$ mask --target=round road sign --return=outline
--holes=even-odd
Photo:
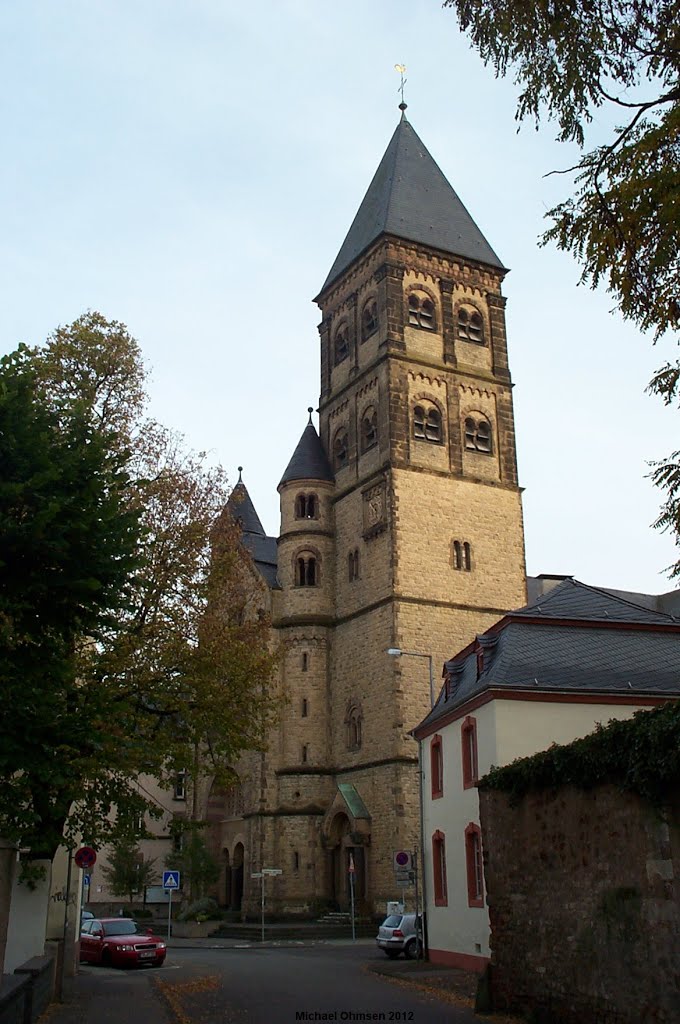
[[[74,858],[76,864],[79,868],[84,869],[90,868],[95,864],[97,857],[96,851],[92,848],[87,846],[84,846],[76,851]]]

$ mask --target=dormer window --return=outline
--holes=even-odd
[[[299,494],[296,498],[295,503],[295,515],[297,519],[318,519],[318,500],[316,495]]]
[[[479,311],[473,305],[464,305],[459,307],[458,311],[457,326],[457,334],[460,339],[480,344],[484,344],[484,328],[483,319]]]
[[[336,433],[333,445],[333,462],[336,469],[343,467],[347,464],[349,455],[349,440],[346,428],[342,428]]]
[[[361,449],[363,453],[376,445],[378,440],[377,413],[375,407],[369,407],[364,414],[361,424]]]
[[[477,418],[470,416],[465,419],[465,448],[468,450],[473,450],[488,454],[492,453],[491,423],[484,417]]]
[[[416,439],[429,441],[435,443],[440,443],[442,438],[442,431],[441,414],[435,406],[420,405],[414,406],[413,415],[413,435]]]
[[[334,346],[334,362],[336,366],[348,358],[349,354],[349,331],[347,325],[342,324],[338,329],[335,335]]]
[[[408,324],[429,330],[433,330],[436,328],[435,307],[433,300],[427,294],[422,292],[414,291],[409,295],[408,304]]]
[[[370,299],[364,306],[361,319],[361,338],[362,342],[368,339],[371,335],[375,333],[378,327],[377,304],[375,299]]]

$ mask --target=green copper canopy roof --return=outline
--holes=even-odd
[[[389,234],[502,269],[503,265],[409,122],[402,116],[321,291],[325,290],[357,257],[383,234]]]

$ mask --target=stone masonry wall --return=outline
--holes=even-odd
[[[568,787],[556,793],[531,793],[512,807],[507,793],[480,791],[480,807],[491,930],[491,976],[495,1007],[534,1013],[533,1021],[562,1024],[676,1024],[680,1019],[680,799],[662,815],[638,797],[607,785],[585,792]]]

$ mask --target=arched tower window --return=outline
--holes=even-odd
[[[471,556],[471,547],[470,543],[466,541],[454,540],[452,543],[452,556],[453,568],[459,570],[470,571],[472,567]]]
[[[357,750],[361,748],[362,742],[362,729],[363,713],[359,701],[351,700],[348,702],[345,719],[345,723],[347,730],[346,738],[347,742],[347,749],[352,750]]]
[[[439,410],[436,406],[424,403],[415,406],[413,410],[413,435],[416,439],[429,441],[435,443],[440,443],[442,439],[442,425],[441,414]]]
[[[332,448],[334,468],[338,469],[346,465],[349,457],[349,437],[346,428],[340,428],[335,435]]]
[[[484,324],[482,316],[475,306],[471,304],[464,304],[459,307],[457,318],[457,335],[460,339],[473,342],[477,344],[484,344]]]
[[[475,450],[487,454],[492,454],[492,435],[490,422],[484,416],[466,416],[464,427],[465,445],[466,450]]]
[[[318,500],[316,494],[298,494],[295,500],[295,515],[297,519],[318,519]]]
[[[312,552],[302,552],[296,557],[295,568],[295,580],[296,586],[317,586],[319,582],[319,570],[317,558]]]
[[[355,549],[349,552],[348,559],[348,576],[350,583],[359,578],[359,553],[358,549]]]
[[[378,327],[377,303],[375,299],[371,298],[366,303],[363,308],[361,319],[361,338],[362,342],[368,339],[371,335],[375,333]]]
[[[361,423],[361,450],[364,452],[375,446],[378,441],[377,410],[372,405],[364,413]]]
[[[334,361],[336,366],[348,358],[349,354],[349,329],[347,324],[342,324],[336,332],[334,340]]]
[[[427,293],[420,291],[412,291],[409,296],[408,301],[408,324],[429,330],[436,330],[436,325],[435,304]]]

